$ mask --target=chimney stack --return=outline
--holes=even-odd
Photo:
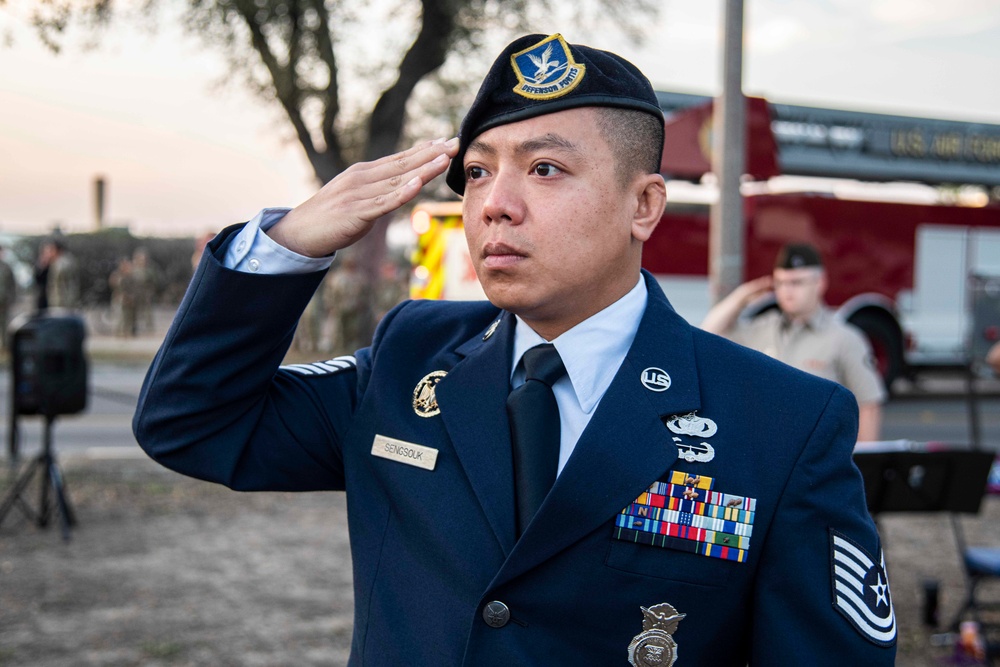
[[[97,176],[94,180],[95,227],[98,232],[104,228],[105,218],[105,180],[103,176]]]

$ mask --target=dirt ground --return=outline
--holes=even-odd
[[[338,494],[242,494],[176,475],[145,459],[95,460],[80,458],[62,462],[79,523],[68,543],[61,541],[58,523],[42,531],[15,509],[0,528],[0,666],[65,667],[98,666],[278,666],[345,665],[348,654],[352,624],[351,568],[343,497]],[[963,582],[949,523],[944,515],[897,515],[880,520],[900,630],[899,666],[912,667],[939,666],[952,649],[931,646],[931,632],[920,623],[922,581],[930,577],[941,581],[941,618],[950,620],[962,598]],[[967,519],[967,526],[978,541],[1000,545],[1000,498],[988,499],[980,516]],[[1,497],[9,483],[4,472],[0,487]]]

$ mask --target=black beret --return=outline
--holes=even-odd
[[[506,47],[494,62],[461,125],[459,133],[460,147],[448,170],[446,181],[456,193],[463,194],[465,186],[464,155],[471,141],[485,131],[495,127],[558,111],[585,106],[600,106],[633,109],[650,113],[663,122],[663,115],[651,84],[633,64],[615,54],[585,46],[568,44],[559,33],[549,36],[534,34],[519,38]]]
[[[779,252],[776,258],[774,268],[779,269],[791,269],[813,267],[822,267],[822,260],[819,251],[813,246],[809,244],[799,243],[788,243]]]

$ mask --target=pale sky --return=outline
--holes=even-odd
[[[46,233],[58,222],[66,232],[93,228],[93,178],[100,173],[108,182],[106,217],[112,224],[128,224],[134,234],[188,235],[211,231],[251,217],[263,206],[295,205],[316,190],[310,169],[279,114],[234,86],[221,89],[216,85],[225,70],[219,57],[172,23],[153,36],[121,23],[94,52],[71,47],[58,56],[49,53],[26,30],[14,31],[14,46],[0,48],[0,232]],[[779,102],[1000,124],[1000,0],[747,0],[744,91]],[[718,92],[722,0],[662,0],[660,14],[643,44],[634,44],[612,29],[580,31],[554,20],[538,22],[537,33],[561,31],[568,40],[614,50],[636,63],[660,90],[713,94]],[[482,55],[483,72],[496,53]]]

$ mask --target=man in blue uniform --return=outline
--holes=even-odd
[[[857,424],[857,404],[845,389],[693,328],[676,315],[654,280],[640,269],[641,249],[662,214],[667,194],[658,170],[664,122],[651,86],[636,68],[615,54],[566,43],[560,35],[528,35],[510,44],[492,66],[456,140],[426,143],[373,163],[354,165],[295,210],[269,209],[211,242],[144,386],[134,424],[138,441],[151,456],[175,470],[244,490],[346,490],[356,598],[351,665],[793,665],[891,665],[897,632],[883,557],[851,456]],[[447,169],[449,186],[464,196],[464,221],[473,261],[490,303],[406,302],[386,315],[372,343],[352,356],[279,368],[299,316],[335,252],[365,236],[376,219],[412,199],[423,185]]]

